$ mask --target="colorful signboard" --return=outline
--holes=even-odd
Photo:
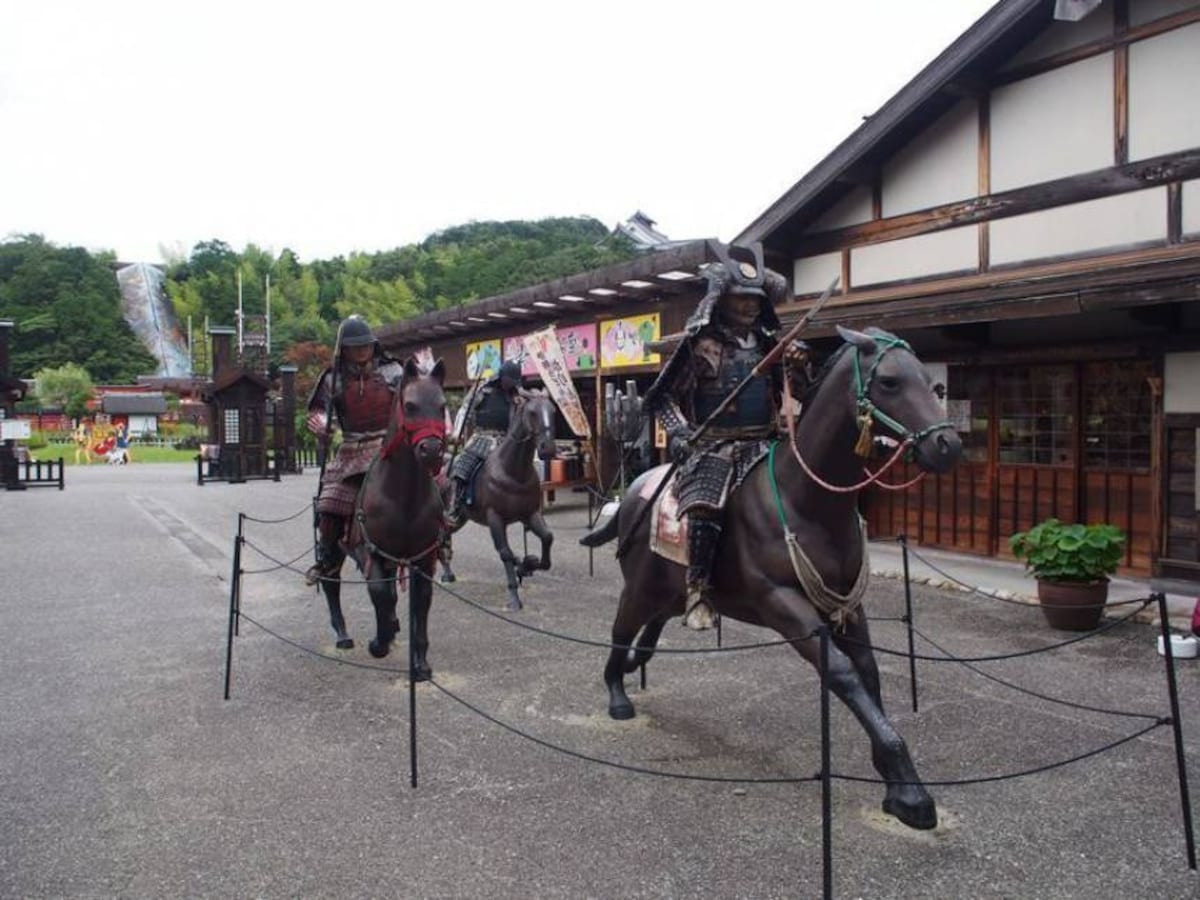
[[[591,430],[570,374],[564,352],[554,326],[552,325],[545,329],[526,335],[523,339],[528,359],[532,361],[551,396],[559,407],[572,431],[579,437],[590,438]]]
[[[501,343],[499,339],[492,339],[483,341],[466,343],[465,348],[467,378],[473,381],[481,377],[487,378],[498,374],[501,362]]]
[[[595,369],[597,362],[596,324],[592,323],[556,328],[557,339],[563,355],[567,369],[572,372]],[[538,371],[534,362],[529,356],[524,344],[524,336],[505,337],[503,343],[503,360],[515,360],[521,362],[523,375],[535,375]]]
[[[601,365],[605,368],[653,364],[661,362],[659,354],[651,352],[646,345],[659,339],[661,332],[660,313],[653,313],[604,321],[599,323],[601,354]]]

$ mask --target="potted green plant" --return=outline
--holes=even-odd
[[[1026,568],[1038,581],[1038,598],[1050,627],[1064,630],[1083,631],[1094,629],[1100,622],[1106,601],[1109,578],[1116,571],[1124,552],[1125,535],[1118,527],[1106,524],[1065,524],[1052,517],[1023,532],[1010,536],[1010,546],[1017,559],[1023,559]]]

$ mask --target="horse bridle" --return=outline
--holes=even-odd
[[[379,454],[383,458],[387,458],[401,446],[406,445],[416,447],[422,441],[429,438],[435,438],[445,445],[446,425],[444,418],[421,418],[409,419],[404,415],[403,398],[403,389],[397,392],[395,404],[397,410],[395,418],[395,432]]]
[[[853,344],[854,355],[853,360],[856,414],[860,429],[859,444],[870,446],[872,421],[878,421],[902,437],[896,450],[883,466],[874,472],[867,471],[868,477],[859,483],[851,485],[835,485],[824,480],[803,459],[796,440],[796,425],[791,403],[790,378],[785,374],[783,381],[788,438],[793,455],[806,474],[821,487],[833,493],[853,493],[875,483],[886,490],[903,490],[924,478],[924,471],[902,485],[891,485],[881,481],[882,476],[905,454],[910,460],[916,443],[933,432],[954,427],[950,420],[943,420],[917,432],[913,431],[879,409],[870,398],[870,389],[883,356],[894,349],[901,348],[913,353],[911,346],[900,338],[886,334],[872,336],[877,345],[883,345],[863,379],[860,361],[861,350]],[[777,442],[772,442],[769,467],[772,484],[778,491],[775,481],[774,453]]]
[[[887,353],[895,349],[904,349],[915,356],[909,343],[893,335],[871,335],[877,346],[882,345],[863,379],[860,360],[861,352],[857,345],[854,346],[853,368],[856,395],[855,399],[857,416],[861,429],[868,429],[872,418],[895,432],[908,447],[909,460],[917,443],[932,433],[954,427],[950,420],[943,420],[915,432],[878,408],[870,398],[870,390],[881,362]]]

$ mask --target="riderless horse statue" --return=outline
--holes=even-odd
[[[543,517],[541,477],[534,464],[534,455],[543,460],[555,456],[554,427],[555,404],[545,390],[522,390],[517,396],[506,433],[491,451],[475,476],[470,491],[470,502],[463,508],[468,519],[487,527],[505,569],[508,595],[507,608],[513,612],[523,607],[519,592],[520,579],[535,571],[550,569],[553,536]],[[541,557],[530,555],[518,560],[508,541],[507,527],[517,521],[540,540]],[[455,580],[448,559],[443,559],[444,580]]]
[[[442,525],[443,505],[434,477],[441,468],[445,439],[444,367],[440,359],[430,371],[422,371],[414,359],[408,359],[394,397],[387,434],[358,491],[346,548],[365,578],[376,617],[376,635],[367,648],[375,658],[385,657],[398,630],[396,581],[399,569],[409,568],[408,585],[416,623],[411,639],[416,659],[416,680],[426,680],[432,675],[426,659],[428,645],[427,624],[432,598],[432,574]],[[339,648],[354,647],[347,632],[340,601],[340,573],[320,578]]]
[[[806,394],[798,430],[789,443],[774,443],[729,499],[714,568],[714,598],[719,614],[774,630],[815,667],[819,661],[819,628],[832,625],[828,686],[854,713],[871,739],[874,766],[887,784],[883,809],[913,828],[932,829],[937,821],[935,803],[922,784],[904,742],[883,711],[878,668],[871,647],[867,620],[860,605],[869,574],[865,530],[857,508],[857,490],[866,485],[862,456],[869,449],[873,424],[897,440],[924,471],[941,473],[952,467],[961,453],[961,442],[937,403],[928,374],[906,342],[874,328],[862,333],[838,328],[845,343],[829,361]],[[626,720],[636,714],[623,685],[624,676],[650,660],[666,620],[684,613],[684,566],[655,554],[649,540],[653,517],[644,508],[664,466],[644,474],[630,488],[615,515],[581,541],[595,547],[620,534],[619,556],[624,582],[612,631],[612,648],[604,673],[611,717]]]

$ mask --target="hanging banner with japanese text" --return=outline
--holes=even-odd
[[[561,327],[556,328],[557,338],[568,370],[572,372],[595,369],[597,365],[596,323]],[[533,375],[537,373],[536,366],[524,347],[524,336],[505,337],[503,343],[503,360],[514,360],[521,362],[523,375]]]
[[[531,360],[551,396],[559,407],[572,431],[579,437],[590,438],[591,429],[573,382],[555,328],[551,326],[527,335],[523,338],[527,359]]]

